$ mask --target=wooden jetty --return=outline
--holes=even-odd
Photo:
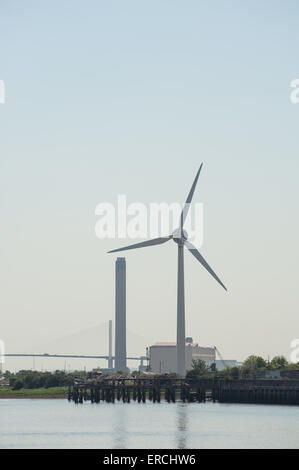
[[[93,403],[122,401],[124,404],[133,401],[140,403],[144,403],[148,400],[154,403],[159,403],[163,400],[169,403],[179,401],[188,403],[209,401],[225,403],[258,403],[299,405],[299,380],[231,380],[209,379],[198,379],[152,378],[130,378],[114,379],[109,377],[103,380],[81,382],[69,387],[67,400],[79,403],[89,400]]]
[[[207,397],[207,383],[212,381],[185,380],[177,379],[141,378],[109,379],[97,381],[96,382],[88,381],[70,386],[68,392],[68,400],[77,403],[83,403],[83,401],[89,400],[93,403],[99,403],[102,401],[114,403],[117,400],[129,404],[131,400],[144,403],[148,400],[154,402],[158,403],[164,400],[170,403],[179,400],[186,402],[199,402],[206,401]]]
[[[215,389],[215,399],[220,402],[225,403],[249,403],[272,404],[280,404],[299,405],[299,380],[273,380],[269,379],[259,380],[253,380],[247,379],[245,380],[222,380],[218,381],[217,391]]]

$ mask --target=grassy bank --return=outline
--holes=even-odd
[[[0,387],[0,398],[67,398],[67,387],[55,387],[47,388],[27,389],[23,388],[19,390],[14,390],[10,387]]]

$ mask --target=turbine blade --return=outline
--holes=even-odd
[[[187,216],[191,201],[192,201],[193,196],[196,186],[203,163],[201,163],[201,164],[195,178],[191,188],[184,206],[181,215],[180,222],[180,226],[181,230],[182,230]]]
[[[202,265],[202,266],[206,268],[206,269],[223,288],[227,291],[227,289],[216,274],[209,265],[203,257],[199,252],[196,247],[191,244],[191,243],[187,241],[186,240],[185,245],[192,254]]]
[[[165,237],[161,237],[142,242],[135,244],[127,246],[117,249],[109,251],[108,253],[110,253],[139,248],[150,246],[159,245],[164,243],[168,241],[172,238],[172,235]]]

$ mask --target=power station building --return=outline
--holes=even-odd
[[[126,358],[126,261],[124,257],[118,257],[116,261],[115,270],[115,363],[114,367],[116,371],[119,370],[125,371],[127,369]]]
[[[149,349],[150,371],[154,373],[162,373],[177,372],[177,365],[176,342],[158,342],[151,346]],[[212,347],[202,347],[195,343],[193,343],[193,338],[186,338],[185,348],[186,346],[186,370],[192,370],[192,360],[202,360],[206,363],[207,367],[216,362],[216,350]]]

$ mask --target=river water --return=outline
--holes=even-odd
[[[144,448],[148,449],[167,448],[187,449],[216,448],[299,448],[299,407],[294,406],[196,403],[187,404],[149,403],[142,404],[134,403],[126,404],[120,403],[110,404],[106,403],[94,404],[87,402],[81,405],[62,399],[0,399],[0,448],[129,448]]]

